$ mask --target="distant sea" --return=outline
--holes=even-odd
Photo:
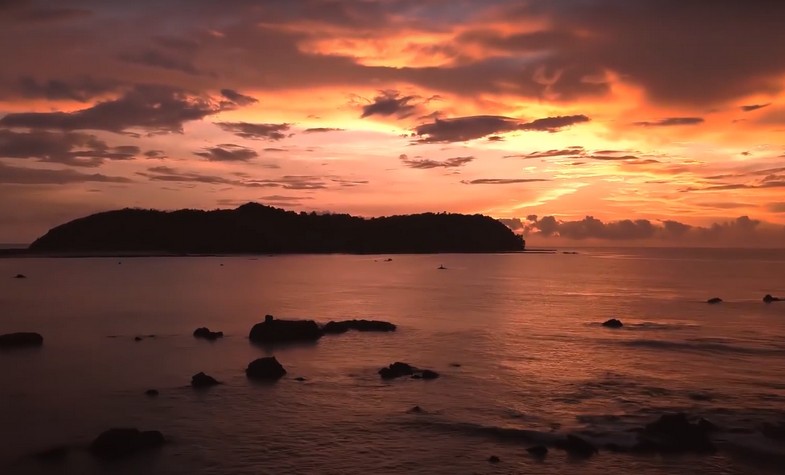
[[[764,294],[785,296],[785,250],[661,249],[578,249],[578,254],[315,255],[170,258],[0,258],[0,332],[39,331],[46,338],[41,349],[0,350],[0,473],[239,474],[433,474],[516,473],[551,474],[781,474],[785,463],[785,442],[765,437],[762,424],[785,422],[785,302],[763,304]],[[603,450],[604,444],[632,445],[636,429],[672,411],[707,418],[722,429],[713,436],[718,452],[708,455],[639,455]],[[323,321],[373,317],[399,325],[395,333],[359,333],[325,336],[315,344],[261,347],[248,342],[248,330],[267,315]],[[97,462],[85,449],[94,437],[112,426],[162,431],[171,444],[118,462]],[[529,456],[527,446],[548,444],[568,434],[576,434],[601,447],[597,456],[579,460],[554,447],[543,461]],[[275,384],[249,382],[243,372],[250,360],[274,354],[289,373]],[[440,372],[437,380],[381,380],[376,371],[397,360]],[[50,465],[31,458],[29,454],[61,444],[71,448],[66,460]],[[199,392],[188,386],[192,375],[203,370],[225,384]],[[192,331],[203,325],[227,335],[214,343],[193,338]],[[615,331],[599,324],[614,316],[625,325]],[[161,393],[154,399],[143,394],[153,387]],[[711,296],[725,300],[719,305],[705,303]]]

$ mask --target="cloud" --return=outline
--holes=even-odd
[[[145,177],[152,181],[177,182],[211,184],[245,186],[245,181],[239,180],[234,180],[219,176],[207,175],[195,172],[182,171],[168,166],[157,166],[148,168],[146,172],[137,172],[137,175]]]
[[[753,111],[767,107],[771,105],[771,103],[766,103],[764,104],[743,105],[739,107],[743,112],[749,112]]]
[[[519,123],[514,119],[508,117],[498,116],[481,115],[444,119],[435,118],[434,122],[420,125],[413,129],[416,135],[422,137],[418,142],[423,143],[441,143],[466,141],[483,137],[494,134],[516,130]]]
[[[215,124],[225,131],[230,132],[240,137],[248,139],[259,139],[276,141],[287,137],[286,131],[290,130],[290,124],[286,123],[277,124],[263,123],[231,122],[218,122]]]
[[[165,152],[161,150],[149,150],[144,153],[145,157],[149,159],[161,159],[168,158]]]
[[[198,183],[212,185],[225,185],[249,188],[280,188],[290,190],[319,190],[328,188],[326,181],[327,177],[304,175],[288,175],[273,179],[255,179],[245,174],[236,175],[237,179],[214,175],[208,175],[197,172],[185,171],[166,166],[149,167],[146,172],[137,172],[137,175],[145,177],[152,181],[178,182],[185,183]],[[341,180],[340,177],[330,177],[336,180]]]
[[[509,179],[487,178],[485,179],[463,180],[462,179],[461,183],[473,185],[502,185],[523,183],[542,182],[552,181],[548,179]]]
[[[664,127],[671,126],[694,125],[700,124],[704,122],[704,119],[699,117],[674,117],[670,118],[666,118],[655,121],[650,121],[634,122],[632,125],[648,127]]]
[[[166,69],[181,72],[192,75],[198,75],[202,73],[190,62],[181,58],[176,57],[156,49],[148,49],[143,51],[131,53],[124,53],[119,55],[119,59],[126,62],[150,67]]]
[[[374,98],[373,102],[362,107],[362,113],[361,118],[365,118],[372,115],[393,116],[400,118],[405,118],[413,114],[416,108],[412,101],[416,99],[416,96],[401,96],[398,91],[390,90],[385,91],[381,91],[379,95]]]
[[[109,176],[97,173],[93,174],[89,174],[81,173],[71,169],[61,169],[57,170],[20,167],[11,166],[0,162],[0,183],[30,185],[61,185],[73,183],[98,182],[113,183],[131,183],[130,179],[123,177]]]
[[[566,156],[573,157],[583,156],[584,148],[579,146],[563,149],[553,149],[545,151],[537,151],[526,154],[505,155],[503,158],[517,158],[526,159],[545,158]]]
[[[246,106],[259,102],[256,98],[246,95],[242,94],[237,91],[232,89],[227,89],[225,88],[220,90],[221,95],[228,100],[233,103],[240,106]]]
[[[28,132],[16,132],[6,129],[0,129],[0,158],[35,159],[42,162],[58,163],[75,166],[95,167],[100,165],[106,160],[131,160],[141,153],[139,147],[130,145],[110,146],[93,135],[76,132],[54,132],[35,130]]]
[[[531,122],[523,124],[518,127],[520,130],[533,131],[545,131],[553,133],[563,128],[576,124],[591,121],[586,115],[572,115],[570,116],[560,116],[537,119]]]
[[[104,130],[119,133],[131,128],[139,128],[155,133],[182,132],[182,127],[185,122],[202,119],[207,116],[220,112],[219,108],[208,99],[196,96],[178,88],[156,85],[139,85],[117,99],[101,102],[91,107],[73,112],[32,112],[7,114],[0,121],[0,126],[19,128],[74,130],[90,129],[95,130]]]
[[[254,150],[249,148],[234,144],[221,144],[215,147],[211,147],[204,149],[204,151],[193,153],[196,155],[206,158],[211,161],[246,161],[258,157],[258,153]]]
[[[343,131],[346,129],[340,128],[339,128],[317,127],[313,128],[308,128],[303,131],[305,133],[321,133],[334,132]]]
[[[117,81],[107,80],[98,80],[88,77],[84,77],[68,81],[64,80],[52,79],[40,82],[29,76],[21,77],[18,84],[19,91],[23,97],[30,98],[42,98],[52,100],[72,100],[80,102],[86,102],[92,98],[116,91],[119,84]]]
[[[448,168],[452,168],[461,167],[469,163],[476,158],[472,156],[456,157],[449,158],[441,161],[428,159],[410,158],[405,154],[401,154],[399,158],[407,167],[417,169]]]

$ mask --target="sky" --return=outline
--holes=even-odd
[[[785,2],[761,0],[225,0],[137,0],[133,2],[0,0],[0,242],[30,242],[55,225],[95,212],[121,208],[233,208],[249,200],[296,211],[337,212],[371,216],[442,211],[491,215],[526,235],[529,246],[559,243],[777,247],[785,241],[785,32]]]

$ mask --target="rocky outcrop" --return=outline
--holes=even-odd
[[[262,380],[277,380],[284,376],[287,373],[283,366],[279,363],[275,357],[263,357],[250,362],[246,370],[247,377],[251,379]]]
[[[564,440],[556,442],[556,446],[566,451],[571,457],[588,458],[599,452],[598,449],[592,444],[579,436],[568,434]]]
[[[220,384],[216,379],[208,375],[203,372],[200,372],[192,376],[191,386],[195,388],[205,388],[213,386]]]
[[[646,425],[639,434],[639,441],[636,449],[643,451],[650,451],[664,453],[703,453],[712,452],[716,449],[710,438],[709,434],[717,429],[714,424],[704,419],[694,422],[690,422],[686,414],[681,413],[663,415],[657,420]]]
[[[265,321],[253,326],[249,334],[249,339],[254,342],[263,343],[309,342],[318,340],[323,334],[322,330],[317,323],[311,320],[277,320],[271,315],[265,315]]]
[[[619,320],[615,318],[612,318],[602,323],[602,326],[609,328],[619,328],[623,327],[623,323]]]
[[[393,379],[405,376],[409,376],[413,379],[435,379],[440,376],[437,372],[427,369],[420,369],[406,363],[400,362],[395,362],[384,368],[381,368],[378,372],[382,379]]]
[[[219,331],[215,332],[211,331],[208,327],[200,327],[193,331],[193,336],[197,338],[201,338],[213,341],[224,336],[223,332]]]
[[[40,334],[32,332],[18,332],[16,333],[12,333],[0,335],[0,348],[36,347],[43,345],[43,338]]]
[[[714,297],[707,300],[707,303],[710,304],[718,304],[723,302],[723,300],[722,299],[718,297]]]
[[[14,277],[14,278],[19,279],[23,279],[27,278],[27,276],[23,274],[16,274]]]
[[[324,325],[322,329],[324,334],[337,334],[344,333],[350,330],[356,330],[362,332],[369,332],[373,331],[378,332],[391,332],[396,330],[396,325],[386,321],[358,319],[352,319],[354,320],[335,321],[331,321]]]
[[[782,301],[784,300],[783,298],[775,297],[769,294],[766,294],[763,298],[763,302],[765,303],[769,303]]]
[[[141,451],[159,447],[165,444],[166,440],[160,431],[140,431],[135,428],[112,428],[100,434],[90,445],[89,450],[95,456],[100,458],[113,459],[129,456]]]

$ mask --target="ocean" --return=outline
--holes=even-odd
[[[762,303],[764,294],[785,296],[785,251],[724,249],[580,249],[577,254],[316,255],[123,258],[0,258],[0,332],[35,331],[45,336],[42,348],[0,350],[0,473],[237,474],[752,474],[784,473],[785,441],[767,438],[761,431],[763,424],[785,422],[785,302]],[[712,436],[717,453],[673,455],[621,453],[604,449],[604,444],[631,445],[636,441],[636,429],[674,411],[706,418],[721,428]],[[260,346],[248,342],[248,331],[268,313],[283,319],[333,320],[370,317],[397,324],[395,333],[352,332],[326,336],[311,344]],[[94,459],[85,448],[98,434],[112,426],[159,430],[171,441],[166,446],[111,463]],[[275,384],[249,382],[244,371],[250,360],[274,354],[289,373]],[[381,379],[376,371],[398,360],[441,373],[436,380]],[[551,444],[568,434],[575,434],[601,447],[594,457],[576,459]],[[66,459],[50,464],[30,455],[62,444],[70,447]],[[190,377],[201,370],[224,383],[203,391],[190,388]],[[203,325],[226,336],[214,342],[193,338],[192,332]],[[552,445],[546,458],[534,459],[525,449],[536,444]],[[625,324],[621,329],[604,328],[600,323],[615,316]],[[151,387],[161,392],[157,398],[144,395]],[[715,306],[705,302],[714,296],[725,301]]]

